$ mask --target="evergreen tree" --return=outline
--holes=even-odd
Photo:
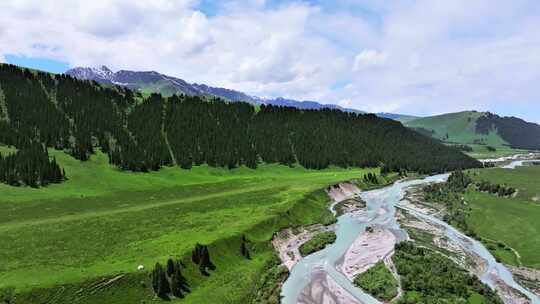
[[[152,283],[153,289],[157,296],[163,299],[168,299],[168,294],[171,292],[169,282],[167,278],[166,273],[160,263],[156,263],[155,267],[152,273]]]
[[[208,250],[208,246],[197,243],[193,251],[192,252],[192,260],[194,263],[199,265],[199,269],[202,275],[208,276],[209,274],[206,269],[212,270],[216,270],[216,266],[211,262],[209,251]]]
[[[247,246],[248,241],[244,234],[243,235],[241,241],[240,251],[241,255],[248,259],[251,259],[251,256]]]
[[[173,260],[169,258],[167,262],[167,270],[166,272],[168,277],[172,276],[173,272],[174,274],[176,270],[176,264]]]
[[[65,150],[81,161],[86,161],[100,149],[109,156],[110,163],[124,170],[146,172],[175,164],[184,169],[203,164],[216,167],[235,168],[241,166],[256,168],[259,163],[277,163],[289,166],[299,165],[311,169],[322,169],[330,166],[349,167],[376,167],[383,163],[382,173],[406,171],[416,171],[420,173],[437,173],[481,166],[479,162],[450,147],[404,127],[398,122],[366,114],[348,113],[333,109],[305,110],[263,104],[257,112],[252,105],[243,102],[228,103],[223,100],[181,95],[165,98],[157,93],[145,98],[123,87],[103,87],[92,81],[84,81],[60,74],[36,73],[10,65],[0,64],[0,86],[3,92],[0,119],[0,143],[11,145],[24,152],[34,145]],[[65,176],[52,159],[50,167],[36,154],[36,161],[19,158],[3,162],[8,167],[2,174],[2,181],[11,185],[43,186],[49,183],[65,180]],[[368,174],[366,181],[377,183],[377,177]]]

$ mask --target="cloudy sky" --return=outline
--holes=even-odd
[[[112,69],[154,70],[192,81],[241,90],[253,95],[315,100],[375,112],[393,112],[422,115],[472,109],[522,117],[540,123],[540,1],[536,0],[387,0],[320,0],[300,1],[278,0],[170,0],[101,0],[83,1],[61,0],[1,0],[0,5],[0,61],[32,66],[59,73],[70,67],[106,65]]]

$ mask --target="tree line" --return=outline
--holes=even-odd
[[[397,303],[401,304],[426,303],[466,303],[474,292],[482,297],[482,303],[499,304],[503,303],[496,293],[483,283],[475,276],[460,268],[450,259],[435,251],[416,245],[412,242],[403,242],[395,245],[395,253],[392,259],[399,274],[404,295]]]
[[[517,191],[515,188],[498,184],[494,184],[487,181],[482,181],[475,183],[475,184],[478,190],[482,192],[486,192],[497,195],[501,197],[504,197],[511,196]]]
[[[529,149],[540,149],[540,125],[533,123],[527,122],[521,119],[514,117],[501,117],[491,113],[487,113],[479,118],[476,123],[476,132],[482,134],[488,134],[495,129],[501,137],[514,148]]]
[[[430,202],[443,203],[447,209],[443,218],[444,221],[456,227],[462,231],[467,235],[471,237],[476,237],[476,234],[466,221],[467,215],[470,208],[466,204],[463,199],[463,195],[468,186],[473,182],[470,176],[459,170],[452,173],[446,182],[442,183],[428,185],[423,188],[424,200]]]
[[[228,103],[220,99],[178,95],[167,98],[155,93],[146,98],[124,87],[104,87],[93,81],[78,80],[67,75],[56,75],[24,69],[11,65],[1,64],[0,72],[0,142],[21,149],[33,141],[47,147],[63,150],[83,162],[98,150],[108,154],[110,163],[124,170],[145,172],[159,169],[163,166],[177,165],[188,170],[193,165],[207,164],[211,166],[234,168],[240,166],[255,168],[262,163],[277,163],[292,166],[298,164],[309,169],[322,169],[330,166],[349,167],[369,167],[384,166],[387,170],[398,171],[402,170],[435,173],[480,166],[477,161],[457,151],[404,127],[398,122],[368,114],[345,113],[338,110],[301,110],[295,108],[263,105],[257,110],[247,102]]]
[[[66,179],[65,172],[57,163],[55,158],[50,158],[46,149],[39,144],[34,144],[19,151],[5,155],[0,154],[0,181],[9,185],[14,186],[26,185],[35,188],[53,183],[60,183]]]

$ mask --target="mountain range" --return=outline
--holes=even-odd
[[[93,80],[99,83],[107,85],[117,85],[124,86],[137,91],[148,94],[156,92],[160,93],[164,96],[171,96],[174,94],[183,94],[193,96],[214,96],[222,98],[226,100],[235,102],[240,101],[258,105],[265,104],[294,107],[300,109],[338,109],[346,112],[359,113],[366,113],[366,112],[356,109],[342,107],[334,104],[326,104],[314,101],[288,99],[280,97],[276,98],[262,98],[231,89],[209,86],[205,84],[190,83],[182,79],[166,75],[153,71],[137,71],[121,70],[114,72],[105,66],[95,68],[89,67],[78,67],[68,70],[66,74],[79,79],[88,80]],[[417,117],[391,113],[375,113],[380,117],[388,118],[396,120],[409,120]]]

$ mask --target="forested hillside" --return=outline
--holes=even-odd
[[[476,125],[476,131],[481,134],[487,134],[492,130],[497,130],[497,133],[507,142],[513,147],[527,149],[540,149],[540,125],[533,123],[527,122],[521,119],[514,117],[502,117],[489,113],[479,118]]]
[[[0,143],[17,147],[21,153],[33,145],[42,145],[41,156],[46,155],[46,147],[64,150],[83,162],[98,148],[109,155],[110,163],[126,170],[139,171],[159,170],[163,166],[176,164],[187,169],[194,165],[205,164],[232,168],[244,165],[255,169],[260,162],[293,165],[297,163],[307,168],[320,169],[332,166],[348,167],[383,166],[390,170],[406,169],[427,173],[479,166],[478,162],[427,137],[407,129],[398,122],[369,115],[342,112],[338,110],[302,110],[288,107],[262,106],[258,112],[248,103],[227,103],[217,99],[208,100],[195,96],[174,96],[167,98],[154,94],[146,98],[123,87],[106,88],[93,81],[81,81],[66,75],[56,75],[23,69],[10,65],[0,65]],[[58,177],[58,169],[46,169],[42,162],[28,161],[26,166],[52,173],[35,175],[34,184],[46,184],[47,180],[59,181],[65,177]],[[20,179],[23,184],[33,184]],[[20,157],[20,162],[29,157]]]
[[[492,151],[508,151],[512,154],[512,149],[540,149],[540,125],[528,122],[515,117],[503,117],[487,112],[465,111],[403,121],[405,125],[423,134],[428,135],[443,142],[460,147],[469,146],[470,151],[479,152],[483,150]]]

